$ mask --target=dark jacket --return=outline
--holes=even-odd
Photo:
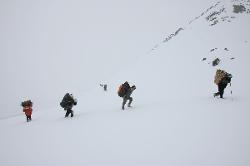
[[[68,93],[64,96],[64,97],[61,103],[61,105],[65,110],[72,109],[73,105],[76,105],[77,103],[77,102],[73,97],[73,96]]]
[[[227,84],[231,82],[231,77],[227,77],[229,76],[225,77],[224,77],[218,85],[220,87],[224,89],[226,88]]]
[[[131,95],[136,88],[135,86],[131,86],[133,87],[129,87],[126,92],[124,96],[124,98],[130,98]]]

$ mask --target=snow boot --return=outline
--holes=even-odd
[[[219,92],[215,93],[213,95],[214,97],[219,96]]]

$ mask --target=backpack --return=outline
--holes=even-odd
[[[223,78],[228,77],[229,77],[231,81],[232,75],[228,73],[223,70],[218,69],[216,72],[214,82],[217,86],[223,79]]]
[[[122,85],[124,84],[120,85],[117,92],[119,97],[124,97],[126,93],[126,89],[124,85]]]
[[[31,100],[26,100],[28,101],[23,101],[21,104],[22,107],[32,107],[33,104]]]
[[[67,103],[63,101],[61,101],[60,104],[61,107],[64,108],[67,106]]]
[[[69,104],[73,103],[72,104],[76,105],[76,103],[72,97],[69,93],[66,93],[61,102],[60,101],[60,105],[62,108],[66,108]]]

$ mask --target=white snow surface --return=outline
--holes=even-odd
[[[217,1],[208,1],[201,4],[197,1],[193,0],[189,2],[174,1],[134,1],[119,3],[110,0],[97,7],[94,1],[84,8],[98,15],[89,21],[104,28],[91,39],[96,30],[90,28],[88,39],[94,40],[88,43],[84,38],[85,32],[79,35],[85,24],[77,24],[82,15],[81,6],[85,3],[78,1],[53,1],[49,2],[25,1],[26,5],[33,5],[37,8],[27,8],[26,15],[41,9],[31,19],[44,18],[40,20],[30,20],[25,23],[38,23],[45,26],[43,30],[31,29],[35,32],[15,32],[19,35],[8,40],[16,47],[21,47],[13,50],[5,48],[12,46],[1,39],[2,47],[2,52],[7,64],[1,63],[1,70],[4,88],[2,87],[1,101],[9,113],[3,110],[0,122],[0,166],[9,166],[135,166],[250,166],[250,87],[250,64],[250,32],[250,14],[245,13],[237,14],[233,13],[232,4],[239,1],[222,1],[213,9],[190,24],[188,22],[217,2]],[[224,99],[214,98],[212,94],[218,90],[213,80],[217,68],[224,69],[233,75],[232,86],[225,89]],[[137,88],[132,95],[133,99],[132,108],[121,109],[122,100],[117,94],[117,87],[125,81],[129,81],[131,85],[135,84]],[[64,118],[65,113],[58,104],[67,91],[71,91],[78,100],[78,105],[73,108],[76,115],[72,118]],[[213,11],[223,7],[227,9],[226,15],[235,16],[231,21],[220,22],[212,27],[205,18]],[[27,123],[19,105],[19,99],[35,97],[34,105],[33,120]],[[21,42],[21,46],[16,46],[25,35],[30,34],[30,39],[36,35],[42,37],[41,31],[46,34],[55,35],[47,46],[44,41],[32,45],[39,48],[31,48],[31,52],[25,50],[32,42],[27,39]],[[163,15],[161,19],[157,20],[146,18],[141,21],[142,25],[138,25],[132,16],[145,8],[146,16],[152,16],[155,11],[171,10],[170,13],[159,12],[153,16]],[[7,9],[1,13],[1,19],[6,21],[10,19],[12,24],[17,23],[19,16],[11,12],[13,18],[7,18],[4,14],[8,13]],[[185,29],[166,43],[162,40],[180,27]],[[12,9],[18,6],[19,1],[3,1],[4,6]],[[5,25],[1,30],[6,39],[11,30],[7,29],[8,26],[15,29],[14,25]],[[221,63],[214,68],[210,62],[217,57],[221,59]],[[26,79],[30,81],[37,79],[32,85],[29,81],[24,89],[17,91]],[[104,92],[98,83],[108,83],[108,91]],[[55,23],[48,16],[52,10],[57,19]],[[127,21],[118,28],[118,24],[124,22],[119,18],[122,14]],[[68,8],[76,13],[67,15],[63,11]],[[106,21],[115,24],[110,25],[102,24],[97,21]],[[70,24],[67,28],[60,28],[65,21]],[[26,66],[24,70],[21,63],[33,66],[34,70]],[[63,75],[74,71],[73,75],[66,78]],[[6,102],[18,105],[15,107],[8,107]],[[27,75],[23,78],[21,74],[27,69]],[[129,13],[130,5],[134,5],[132,13]],[[44,13],[43,9],[49,4],[48,11]],[[60,13],[64,13],[66,20],[60,17]],[[17,96],[27,91],[23,98]],[[155,25],[150,28],[145,26],[151,23]],[[101,14],[105,15],[105,20],[99,18]],[[78,37],[72,37],[70,42],[71,32]],[[20,67],[10,66],[6,69],[9,63]],[[47,105],[43,103],[47,101],[54,101]],[[142,16],[135,15],[136,19],[143,18]],[[126,29],[125,24],[129,24],[130,29]],[[43,55],[35,51],[43,50]],[[21,85],[17,82],[11,82],[20,79]],[[53,41],[57,47],[52,49]],[[43,40],[50,39],[44,35]],[[56,60],[62,56],[60,63]],[[32,58],[25,61],[21,58]],[[115,16],[111,12],[119,12]],[[100,34],[106,30],[108,34]],[[73,68],[67,70],[66,65]],[[183,8],[183,13],[177,11]],[[143,30],[138,36],[133,36]],[[176,20],[172,20],[176,13]],[[170,29],[166,28],[170,22]],[[217,47],[214,52],[209,51]],[[12,99],[18,103],[11,103]],[[149,36],[143,36],[150,32]],[[203,57],[208,60],[202,61]],[[167,7],[171,4],[172,8]],[[151,50],[156,45],[155,49]]]

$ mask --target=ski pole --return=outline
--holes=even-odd
[[[233,102],[232,90],[232,87],[230,82],[231,92],[231,96]]]
[[[231,92],[231,96],[232,94],[232,85],[231,87],[232,84],[230,82]]]

